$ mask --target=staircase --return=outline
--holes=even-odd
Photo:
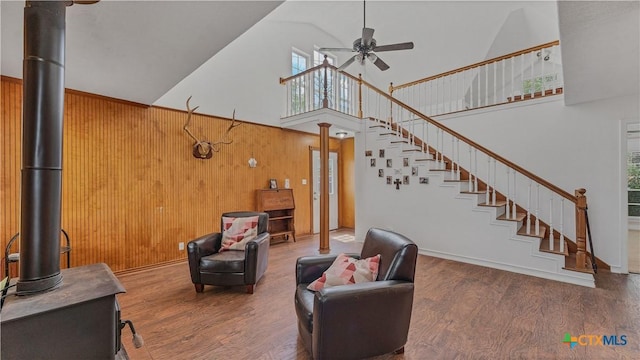
[[[366,171],[364,177],[381,177],[380,168],[383,172],[381,182],[394,191],[408,191],[416,195],[413,189],[423,187],[437,187],[439,192],[444,192],[451,200],[462,203],[461,207],[455,208],[450,215],[464,219],[459,214],[470,209],[476,215],[485,214],[485,225],[478,224],[477,231],[484,232],[483,238],[501,238],[492,245],[506,250],[507,254],[515,250],[504,249],[510,247],[523,253],[525,258],[510,264],[508,260],[514,260],[512,256],[502,260],[485,256],[483,259],[456,251],[449,251],[438,246],[421,245],[421,253],[429,255],[522,273],[590,287],[595,287],[591,260],[587,256],[585,269],[581,269],[576,266],[576,246],[569,238],[516,203],[505,194],[515,194],[515,189],[500,192],[456,161],[451,160],[458,154],[454,141],[453,155],[447,156],[426,143],[411,132],[404,130],[398,131],[397,127],[374,118],[367,118],[363,126],[366,159],[364,163],[372,171]],[[404,122],[405,127],[412,127],[410,123]],[[371,159],[375,159],[376,166],[372,166]],[[496,228],[480,230],[481,227]],[[515,171],[511,170],[511,179]],[[418,239],[424,236],[414,235]],[[509,229],[504,235],[504,228]]]
[[[584,189],[578,189],[572,194],[530,172],[526,169],[427,116],[422,112],[451,113],[539,99],[562,93],[562,84],[555,81],[560,77],[545,73],[545,63],[558,48],[557,41],[411,83],[390,88],[389,95],[358,77],[342,72],[326,62],[295,76],[281,80],[288,103],[282,123],[301,121],[317,110],[332,110],[359,120],[359,131],[356,135],[357,231],[375,226],[398,230],[416,241],[422,253],[591,287],[595,286],[593,270],[586,243],[586,198]],[[317,79],[323,79],[324,101],[313,101],[313,90],[300,88],[301,84],[317,84]],[[516,90],[516,82],[522,82],[524,89]],[[340,91],[331,88],[332,84],[340,84]],[[556,75],[558,67],[548,65]],[[600,268],[606,268],[606,264],[599,262]]]

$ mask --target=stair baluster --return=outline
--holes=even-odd
[[[507,189],[505,196],[506,196],[505,214],[504,215],[506,219],[510,219],[510,203],[509,199],[510,193],[510,169],[507,165],[506,169]]]
[[[517,209],[516,202],[517,196],[516,191],[517,173],[515,169],[514,168],[513,174],[514,182],[513,187],[512,206],[512,218],[515,219],[517,218]]]
[[[536,196],[537,198],[536,203],[535,218],[536,216],[535,225],[535,232],[536,236],[540,236],[540,223],[539,218],[540,198],[540,184],[536,182]]]
[[[530,212],[531,206],[531,190],[532,180],[529,180],[528,191],[527,202],[527,206],[526,227],[526,234],[531,234],[531,210]]]
[[[561,208],[560,217],[560,237],[559,242],[560,252],[564,253],[565,242],[564,237],[564,198],[561,198],[561,203],[560,210]]]
[[[550,194],[549,205],[550,203],[549,212],[549,250],[552,251],[554,250],[554,238],[553,217],[553,193]]]

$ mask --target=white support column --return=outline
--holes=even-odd
[[[451,179],[453,180],[457,179],[455,177],[455,139],[452,135],[451,140],[451,147],[452,151],[451,156]]]
[[[494,71],[493,82],[493,100],[492,104],[497,104],[497,62],[494,62],[493,71]]]
[[[532,57],[531,64],[531,98],[533,99],[535,96],[535,76],[534,69],[536,54],[532,50],[531,55],[531,59]]]
[[[524,66],[525,60],[524,58],[525,54],[521,54],[520,56],[521,60],[521,80],[523,88],[520,96],[520,100],[524,98]]]

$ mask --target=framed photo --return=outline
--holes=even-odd
[[[422,184],[427,184],[429,183],[428,179],[429,181],[428,177],[420,177],[419,179],[419,183]]]
[[[412,168],[412,173],[411,171],[412,176],[417,176],[418,174],[418,168],[419,167],[415,166],[413,167]]]
[[[403,185],[409,185],[409,177],[408,175],[404,175],[403,178]]]
[[[276,179],[270,179],[269,182],[269,188],[272,189],[278,189],[278,187]]]
[[[409,158],[405,158],[407,157],[403,158],[403,165],[404,167],[408,167],[409,165]]]
[[[380,158],[384,158],[385,156],[385,149],[379,149],[379,156]]]
[[[384,177],[384,169],[379,169],[378,172],[378,176],[380,177]]]
[[[387,176],[386,179],[386,184],[391,185],[392,185],[392,176]]]
[[[365,153],[365,157],[371,157],[372,155],[372,150],[366,150]]]
[[[391,168],[392,166],[392,159],[387,159],[386,162],[386,167]]]
[[[375,167],[376,165],[376,160],[375,158],[371,158],[370,161],[370,167]]]

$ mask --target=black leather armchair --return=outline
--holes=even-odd
[[[357,258],[366,258],[381,254],[377,281],[330,287],[314,292],[307,289],[307,285],[321,276],[335,259],[335,255],[301,257],[296,261],[296,280],[295,307],[298,319],[298,329],[301,340],[314,359],[359,359],[393,352],[402,354],[408,335],[413,301],[415,268],[417,256],[417,245],[402,235],[389,231],[373,228],[368,231],[360,255],[348,254]]]
[[[221,232],[208,234],[191,241],[187,244],[188,259],[191,278],[197,292],[203,292],[205,285],[229,286],[246,285],[248,294],[252,294],[255,286],[267,269],[270,240],[270,235],[267,231],[268,219],[268,213],[246,212],[230,212],[222,214],[223,217],[242,217],[259,216],[258,223],[258,234],[257,238],[246,243],[244,251],[231,250],[220,252],[222,244],[222,218],[221,222]]]

